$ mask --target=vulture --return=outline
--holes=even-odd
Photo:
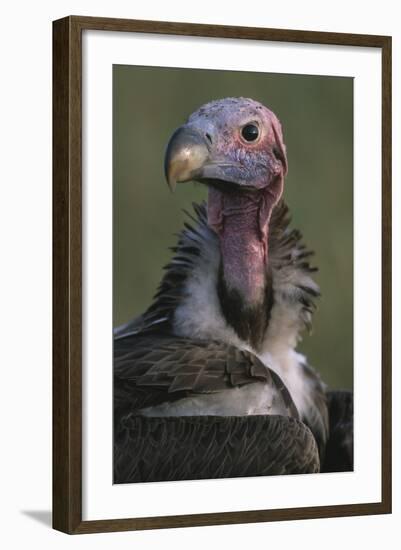
[[[180,183],[194,181],[206,185],[208,192],[207,203],[195,204],[180,234],[153,301],[143,314],[114,331],[114,483],[306,473],[353,470],[353,430],[352,393],[344,391],[330,392],[317,373],[296,349],[303,330],[310,328],[316,300],[321,295],[308,259],[313,253],[303,244],[300,232],[291,228],[289,212],[283,198],[287,158],[280,121],[273,112],[257,101],[245,98],[225,98],[202,105],[172,135],[165,153],[165,175],[171,191]]]

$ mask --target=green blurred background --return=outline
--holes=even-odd
[[[352,388],[353,374],[353,80],[349,78],[258,73],[125,66],[115,65],[113,69],[113,224],[114,327],[141,313],[149,305],[170,255],[168,247],[173,245],[184,220],[183,208],[191,209],[191,202],[207,198],[204,186],[190,184],[179,186],[174,196],[170,193],[164,179],[163,162],[165,147],[174,129],[185,122],[188,115],[208,101],[229,96],[244,96],[258,100],[273,110],[282,122],[289,161],[289,169],[284,195],[292,213],[293,225],[301,230],[308,246],[317,252],[312,262],[320,268],[316,278],[321,287],[322,293],[311,336],[305,335],[300,348],[330,387]]]

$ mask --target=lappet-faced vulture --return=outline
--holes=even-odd
[[[195,205],[192,221],[184,226],[153,302],[144,314],[115,331],[114,350],[114,481],[121,482],[205,478],[349,470],[353,460],[352,415],[352,393],[329,392],[319,376],[296,349],[301,331],[309,327],[319,290],[311,275],[313,271],[308,261],[311,254],[302,243],[299,231],[291,229],[288,210],[282,198],[288,163],[281,125],[273,112],[254,100],[242,98],[226,98],[203,105],[172,136],[166,151],[165,171],[168,184],[173,190],[177,183],[195,180],[208,186],[208,204]]]

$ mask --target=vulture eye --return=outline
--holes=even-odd
[[[242,136],[246,141],[250,142],[254,141],[258,138],[259,134],[259,130],[257,126],[253,124],[248,124],[243,127],[241,132]]]

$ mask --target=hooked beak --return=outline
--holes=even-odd
[[[164,166],[166,179],[171,191],[174,191],[177,183],[184,182],[201,177],[203,168],[207,163],[209,159],[209,150],[206,139],[198,132],[192,128],[184,126],[176,130],[169,141],[166,152]]]

